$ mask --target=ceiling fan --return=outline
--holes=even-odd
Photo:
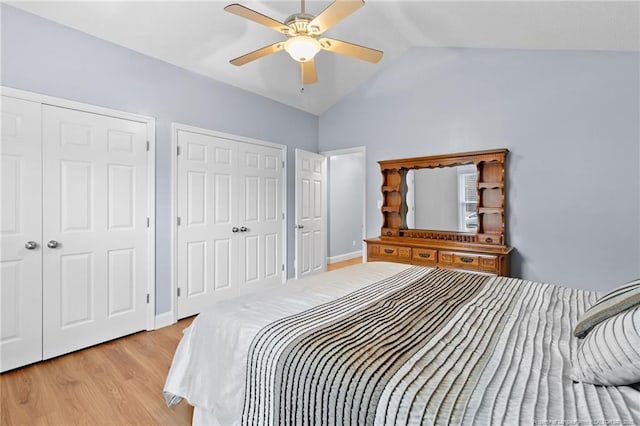
[[[314,58],[319,51],[323,50],[348,56],[373,63],[377,63],[384,56],[382,51],[338,40],[327,38],[320,38],[321,34],[363,6],[364,0],[336,0],[317,16],[305,13],[305,0],[301,0],[301,12],[289,16],[283,23],[262,14],[239,4],[231,4],[225,7],[226,11],[270,28],[286,36],[286,40],[275,43],[241,56],[231,60],[231,64],[239,66],[284,49],[296,61],[300,63],[303,84],[311,84],[317,82],[317,76]]]

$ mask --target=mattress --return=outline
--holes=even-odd
[[[640,424],[640,389],[632,386],[605,387],[573,382],[569,376],[578,341],[571,333],[579,315],[596,300],[597,293],[510,278],[494,277],[381,262],[355,266],[275,286],[220,303],[198,316],[186,331],[177,349],[165,387],[165,396],[170,405],[184,399],[194,406],[194,424],[503,424],[535,423],[542,424]]]

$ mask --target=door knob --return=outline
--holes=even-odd
[[[295,225],[295,228],[298,229],[303,229],[304,227],[304,225]]]
[[[37,248],[37,243],[34,241],[29,241],[25,244],[25,248],[29,250],[33,250]]]
[[[243,227],[240,228],[240,232],[247,232],[248,230],[248,228],[243,226]]]
[[[233,233],[237,233],[239,230],[239,228],[234,226],[232,229],[232,231]]]
[[[47,247],[53,249],[57,248],[59,243],[58,242],[54,240],[50,240],[47,244]]]

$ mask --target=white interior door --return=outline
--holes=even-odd
[[[295,203],[296,253],[295,267],[297,279],[309,275],[326,271],[327,244],[326,219],[327,214],[326,191],[327,173],[326,156],[297,149],[295,153],[296,170],[295,175],[295,191],[296,199]]]
[[[147,261],[147,150],[146,125],[142,123],[58,107],[43,105],[43,272],[45,280],[43,287],[43,355],[45,359],[141,330],[146,329]]]
[[[177,207],[179,222],[177,229],[177,270],[178,290],[177,317],[182,318],[199,313],[216,301],[233,296],[248,283],[262,284],[282,282],[282,229],[283,213],[282,190],[283,177],[281,149],[243,142],[195,131],[177,130],[177,140],[180,153],[177,164]]]
[[[177,239],[178,319],[196,314],[212,303],[220,294],[231,292],[238,275],[238,262],[239,226],[237,222],[237,196],[238,192],[237,167],[237,155],[233,141],[226,139],[180,130],[178,134],[178,145],[180,152],[178,159],[178,224]]]
[[[0,371],[4,371],[42,359],[42,209],[41,134],[41,107],[38,103],[2,96],[2,136],[0,152],[1,166],[1,204],[0,211],[1,217],[0,234],[1,238],[0,267]]]
[[[238,169],[240,186],[238,197],[239,206],[240,246],[240,285],[255,283],[269,284],[282,282],[283,267],[282,258],[283,207],[282,198],[282,150],[276,148],[246,143],[238,143],[240,164]]]

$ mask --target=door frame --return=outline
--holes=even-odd
[[[184,124],[173,122],[171,126],[171,203],[171,211],[170,215],[171,231],[170,241],[171,247],[170,273],[171,291],[171,308],[170,312],[172,318],[166,318],[165,325],[169,325],[177,322],[177,296],[178,280],[177,259],[178,245],[177,236],[178,228],[177,224],[178,210],[178,157],[177,153],[178,143],[178,131],[184,131],[222,138],[237,142],[242,142],[279,149],[282,151],[282,209],[283,213],[282,228],[282,261],[285,266],[282,272],[282,283],[286,283],[287,277],[287,223],[287,146],[282,144],[216,131]]]
[[[366,230],[366,209],[367,201],[366,184],[367,180],[366,171],[366,146],[360,146],[356,147],[319,152],[327,157],[328,161],[328,168],[327,179],[331,180],[330,162],[331,157],[353,154],[362,154],[362,168],[363,172],[362,191],[363,196],[362,215],[362,234],[361,249],[363,262],[367,262],[367,252],[365,240],[367,235]],[[329,259],[328,253],[326,258]]]
[[[155,171],[156,167],[156,118],[98,106],[80,102],[51,96],[4,86],[0,86],[0,95],[25,100],[47,105],[107,116],[141,123],[146,125],[146,137],[148,142],[147,193],[147,216],[149,220],[147,230],[147,293],[149,297],[146,315],[146,330],[155,330],[155,296],[156,292],[155,283],[156,235]]]

